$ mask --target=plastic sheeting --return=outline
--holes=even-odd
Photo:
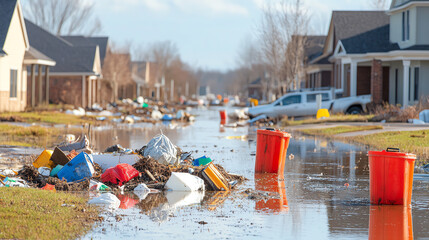
[[[161,134],[160,134],[151,139],[151,140],[147,145],[147,146],[144,150],[144,156],[147,157],[151,157],[158,161],[159,163],[164,164],[168,164],[177,165],[179,164],[179,160],[177,157],[177,151],[176,147],[165,135]]]
[[[420,112],[419,117],[420,120],[426,122],[424,123],[429,123],[429,108],[428,110],[424,110]]]

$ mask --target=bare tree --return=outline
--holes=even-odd
[[[259,33],[261,49],[266,62],[270,69],[270,77],[266,83],[268,95],[278,95],[283,94],[289,89],[296,89],[299,85],[303,69],[303,65],[304,49],[308,27],[310,17],[305,9],[303,8],[301,0],[292,0],[288,1],[284,0],[277,5],[267,5],[263,10],[263,17],[259,27]],[[304,36],[302,37],[294,37],[296,36]]]
[[[174,94],[174,99],[169,99],[176,101],[179,97],[196,92],[197,82],[195,71],[193,71],[191,67],[182,61],[177,46],[173,42],[167,41],[160,41],[144,46],[139,46],[133,50],[133,57],[135,60],[151,62],[156,64],[156,82],[159,86],[163,83],[160,90],[161,99],[167,100],[172,87]],[[171,84],[173,79],[174,85]]]
[[[130,83],[132,84],[130,63],[131,61],[129,50],[129,46],[118,46],[113,43],[111,43],[106,55],[102,71],[103,73],[103,78],[106,82],[109,89],[110,88],[112,94],[106,97],[108,101],[113,102],[117,100],[119,96],[119,88],[124,86]]]
[[[94,17],[94,4],[84,0],[27,0],[22,4],[27,18],[51,33],[58,35],[83,34],[88,35],[92,35],[101,31],[101,23],[97,17]]]
[[[369,5],[370,3],[370,7],[376,10],[384,10],[388,9],[388,7],[391,2],[391,0],[370,0]]]

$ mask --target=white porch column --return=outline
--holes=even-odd
[[[345,84],[345,74],[344,69],[345,69],[343,60],[341,60],[340,78],[341,90],[342,88],[344,94],[345,86],[344,88]],[[335,86],[335,83],[334,84]]]
[[[93,95],[92,88],[92,84],[93,80],[90,78],[89,77],[88,88],[88,107],[91,108],[92,104],[92,93]]]
[[[403,63],[403,107],[404,107],[408,106],[409,94],[409,81],[410,81],[409,77],[409,73],[410,61],[408,60],[404,60]]]
[[[351,63],[350,80],[350,96],[356,96],[357,94],[357,62],[352,60]]]
[[[85,95],[86,90],[85,92],[86,86],[86,80],[85,82],[86,78],[84,74],[82,77],[82,108],[85,108],[85,101],[86,95],[85,97],[86,93]]]

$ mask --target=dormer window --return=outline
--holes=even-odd
[[[410,26],[409,21],[410,19],[409,14],[409,10],[402,12],[402,41],[406,41],[410,39]]]

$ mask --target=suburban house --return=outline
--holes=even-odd
[[[319,58],[323,53],[323,49],[325,44],[326,36],[319,36],[307,36],[304,52],[305,60],[304,58],[305,74],[305,79],[304,88],[319,88],[332,87],[331,81],[332,67],[331,63],[329,62],[327,58]]]
[[[7,1],[0,1],[0,111],[21,111],[25,109],[26,105],[26,67],[24,63],[24,57],[29,47],[28,38],[20,4],[18,0],[9,0]]]
[[[429,29],[426,25],[429,21],[429,1],[413,0],[393,0],[390,9],[386,11],[333,11],[328,35],[325,44],[322,55],[310,62],[310,65],[328,59],[333,68],[332,84],[336,89],[338,95],[347,96],[355,96],[371,94],[373,102],[377,103],[386,102],[403,106],[415,104],[423,97],[429,95]]]
[[[62,37],[56,36],[52,34],[28,20],[25,20],[30,46],[30,49],[34,49],[38,53],[56,62],[55,66],[48,68],[39,66],[38,70],[39,80],[44,71],[47,80],[45,83],[39,82],[37,87],[40,91],[34,91],[34,75],[35,71],[33,66],[31,69],[31,74],[27,81],[30,91],[27,92],[28,100],[27,102],[33,106],[37,103],[31,99],[49,99],[49,103],[60,104],[70,104],[76,106],[89,107],[100,100],[100,90],[101,68],[100,46],[105,49],[107,44],[107,38],[95,39],[91,44],[82,37],[73,38],[68,36]]]
[[[259,77],[253,81],[249,84],[248,85],[247,90],[248,88],[248,97],[251,98],[259,100],[263,100],[264,98],[263,86],[261,77]]]
[[[142,61],[135,61],[131,62],[131,77],[134,83],[135,87],[135,95],[136,97],[143,96],[145,88],[147,87],[146,78],[146,74],[147,70],[146,66],[146,62]],[[145,96],[149,97],[150,96],[145,94]]]

